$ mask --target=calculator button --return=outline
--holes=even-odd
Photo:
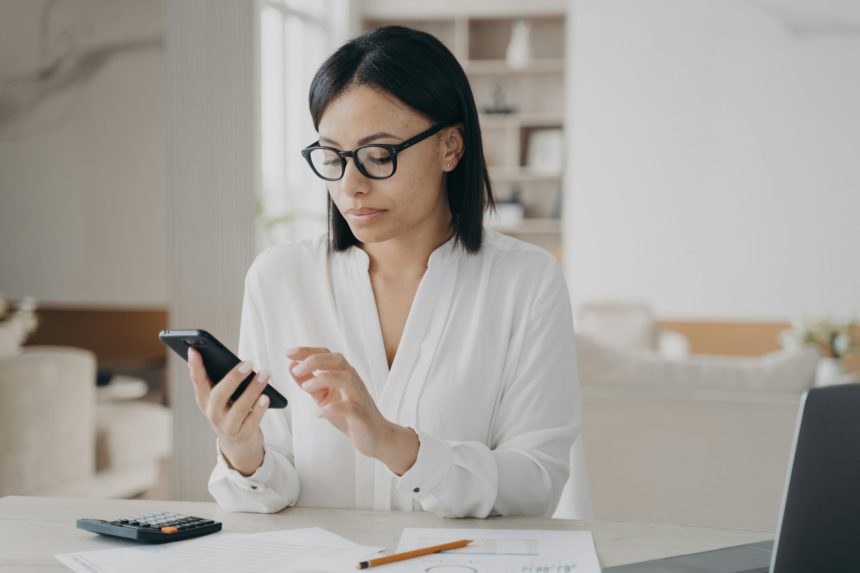
[[[179,530],[176,527],[172,526],[163,526],[165,527],[161,527],[160,531],[164,533],[175,533]]]

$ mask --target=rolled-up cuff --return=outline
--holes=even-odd
[[[244,476],[234,468],[230,467],[220,448],[220,440],[216,439],[216,444],[217,464],[224,472],[228,479],[242,489],[250,491],[257,491],[267,487],[267,483],[272,475],[274,463],[271,456],[267,455],[264,446],[264,457],[261,466],[250,476]]]
[[[445,478],[453,464],[453,448],[447,441],[435,437],[416,429],[415,431],[419,439],[419,447],[416,461],[413,466],[397,479],[396,489],[403,493],[408,493],[419,503],[431,496],[432,490]]]

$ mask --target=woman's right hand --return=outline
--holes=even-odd
[[[217,385],[213,385],[206,372],[199,354],[196,350],[189,348],[187,360],[195,393],[196,403],[209,422],[219,440],[222,453],[230,466],[245,476],[251,476],[262,464],[264,455],[263,438],[260,422],[269,404],[268,396],[262,394],[269,380],[269,373],[263,369],[258,373],[237,400],[230,405],[229,401],[231,396],[253,368],[251,362],[242,362],[232,369]]]

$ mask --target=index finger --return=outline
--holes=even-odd
[[[210,397],[211,405],[221,412],[226,411],[229,407],[228,402],[241,383],[247,378],[253,376],[253,364],[249,361],[244,361],[235,365],[211,390]],[[244,373],[241,369],[245,369]]]
[[[287,357],[295,361],[301,361],[312,355],[331,352],[328,348],[318,347],[306,347],[302,346],[286,350],[285,353]]]
[[[199,355],[195,349],[188,347],[187,361],[198,405],[205,405],[208,401],[212,386]]]

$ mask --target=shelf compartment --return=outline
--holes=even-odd
[[[565,107],[564,94],[564,74],[543,74],[534,76],[528,75],[509,75],[505,76],[489,75],[470,75],[469,78],[479,112],[482,118],[510,116],[512,118],[526,118],[543,116],[547,118],[554,116],[559,118],[563,117]],[[495,106],[500,90],[502,102],[511,108],[510,114],[488,114],[486,110]]]
[[[551,173],[530,171],[528,168],[504,166],[494,166],[488,168],[489,174],[492,182],[561,182],[563,176],[563,172]]]
[[[375,18],[364,20],[363,28],[365,32],[389,25],[399,25],[428,33],[439,39],[452,53],[461,58],[466,57],[465,48],[460,45],[459,30],[456,21],[450,18],[428,19],[419,18],[412,20]]]
[[[553,112],[514,112],[510,113],[480,113],[480,120],[482,127],[512,126],[517,128],[522,127],[560,127],[563,123],[563,118],[562,114]]]
[[[529,42],[532,56],[536,61],[545,59],[563,61],[564,53],[565,21],[564,17],[544,16],[545,17],[473,18],[469,20],[469,44],[468,57],[472,60],[504,60],[511,37],[513,24],[521,19],[530,25]]]
[[[532,59],[523,68],[517,68],[511,67],[504,59],[482,60],[467,60],[462,62],[465,71],[469,74],[492,75],[529,74],[564,73],[564,59],[560,58],[544,58],[542,59]]]
[[[526,234],[533,235],[537,234],[542,235],[553,235],[560,234],[562,229],[561,220],[548,218],[543,219],[537,218],[531,219],[527,218],[522,220],[519,224],[510,226],[500,225],[490,222],[486,225],[492,229],[503,233],[515,235],[524,235]]]

